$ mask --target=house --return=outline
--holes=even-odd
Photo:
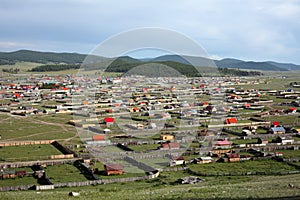
[[[251,104],[247,103],[245,104],[244,105],[245,110],[246,109],[251,107]]]
[[[167,143],[160,144],[162,145],[158,148],[161,150],[167,150],[176,149],[180,149],[180,144],[177,142],[169,142],[171,143],[167,142]]]
[[[160,139],[162,140],[169,141],[174,140],[174,135],[168,134],[161,134]]]
[[[212,157],[208,156],[204,156],[206,157],[195,158],[192,162],[196,164],[200,164],[211,163],[213,161]]]
[[[268,144],[268,139],[266,139],[258,138],[257,143],[258,144]]]
[[[291,137],[286,136],[288,137],[284,137],[278,136],[275,140],[276,143],[281,143],[283,145],[290,145],[294,143],[294,139]]]
[[[247,129],[244,129],[243,128],[242,133],[244,136],[251,135],[252,133],[252,131]]]
[[[283,153],[281,152],[275,152],[275,156],[278,157],[282,157],[283,155]]]
[[[139,112],[139,108],[137,107],[136,107],[132,109],[132,112]]]
[[[211,105],[207,105],[209,106],[205,107],[204,111],[210,113],[211,114],[216,112],[217,111],[216,107],[215,107]]]
[[[231,153],[229,154],[225,154],[225,155],[228,159],[229,162],[239,162],[240,160],[240,155],[236,153]]]
[[[122,164],[107,164],[105,165],[104,166],[106,175],[122,175],[123,173],[123,168]]]
[[[93,135],[92,140],[95,141],[104,141],[105,139],[105,134],[99,134],[97,135]]]
[[[219,162],[239,162],[240,160],[240,155],[235,153],[227,153],[218,160],[216,161]]]
[[[223,149],[230,148],[231,147],[231,143],[227,140],[218,140],[214,146],[215,147],[218,149],[221,148],[219,149]]]
[[[296,113],[297,111],[297,109],[293,107],[292,107],[288,109],[288,113]]]
[[[284,134],[285,132],[285,128],[280,126],[276,126],[278,127],[272,127],[269,129],[269,133],[274,134]]]
[[[236,124],[237,123],[237,119],[235,118],[228,118],[225,120],[225,124]]]
[[[201,130],[199,133],[198,131],[198,135],[199,137],[204,136],[215,136],[219,133],[215,130],[209,129],[205,129]]]
[[[185,164],[185,161],[183,156],[178,156],[180,157],[171,157],[173,158],[169,161],[169,165],[172,166],[181,165]]]
[[[114,121],[114,118],[108,117],[106,118],[104,119],[106,120],[104,120],[106,124],[106,126],[110,126],[113,125]]]
[[[14,171],[11,171],[7,172],[2,172],[1,178],[4,179],[13,178],[17,177],[16,176]]]
[[[240,161],[244,161],[251,160],[252,156],[250,155],[240,155]]]

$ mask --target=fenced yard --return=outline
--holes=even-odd
[[[51,155],[62,155],[62,153],[50,144],[43,144],[41,145],[28,145],[16,146],[0,147],[0,162],[16,162],[25,161],[44,160],[51,159]]]

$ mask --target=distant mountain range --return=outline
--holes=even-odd
[[[289,63],[279,63],[271,61],[260,62],[250,61],[245,61],[236,59],[228,58],[220,60],[213,60],[208,58],[200,57],[187,56],[171,55],[166,55],[153,58],[141,59],[137,59],[126,56],[118,58],[118,61],[123,61],[120,64],[124,63],[135,64],[147,62],[173,62],[190,65],[191,64],[195,66],[205,67],[216,66],[220,68],[226,68],[243,69],[252,70],[275,71],[279,71],[300,70],[300,65],[293,64]],[[12,64],[23,61],[26,62],[32,62],[44,64],[54,63],[55,64],[79,64],[83,62],[87,55],[86,54],[72,53],[66,53],[44,52],[35,51],[27,50],[21,50],[13,52],[0,52],[0,65],[8,64]],[[111,60],[113,58],[107,58],[95,56],[94,55],[93,59],[102,61],[107,59]]]
[[[214,60],[206,58],[200,57],[186,56],[170,55],[167,55],[163,56],[157,57],[151,60],[152,61],[173,61],[182,63],[187,64],[192,64],[195,66],[216,66],[220,68],[227,68],[244,69],[253,70],[274,71],[283,71],[296,70],[300,70],[300,65],[290,64],[292,63],[279,63],[271,61],[259,62],[238,60],[238,59],[227,58],[220,60]]]

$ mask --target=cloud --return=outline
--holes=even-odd
[[[141,1],[135,0],[119,1],[115,0],[107,1],[101,1],[68,0],[64,1],[52,0],[41,1],[37,0],[20,1],[16,0],[2,0],[0,8],[0,22],[3,28],[0,33],[0,38],[4,41],[25,41],[24,43],[35,44],[27,48],[42,48],[43,44],[51,50],[68,49],[74,48],[74,51],[89,51],[98,44],[111,36],[120,32],[142,27],[158,27],[170,29],[180,32],[195,40],[210,54],[222,57],[231,57],[251,59],[283,59],[287,61],[300,63],[300,59],[295,54],[300,47],[300,1],[271,0],[267,1],[251,0],[246,1],[234,0],[207,0],[201,1],[193,0],[184,2],[180,1]],[[27,45],[18,45],[25,47]],[[3,50],[2,45],[0,51]]]

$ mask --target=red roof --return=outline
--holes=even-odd
[[[227,140],[219,140],[221,141],[217,141],[217,145],[222,146],[226,146],[232,144]]]
[[[288,109],[291,111],[298,110],[296,108],[292,107]]]
[[[240,157],[239,154],[233,153],[231,154],[227,154],[228,158],[239,158]]]
[[[123,168],[122,164],[106,164],[105,167],[106,171],[118,171],[123,170]]]
[[[251,107],[251,104],[247,103],[243,106],[247,107]]]
[[[274,121],[273,124],[275,126],[279,126],[279,122],[278,121]]]
[[[93,139],[92,137],[93,141],[101,141],[105,140],[105,135],[103,134],[99,134],[101,135],[93,135]]]
[[[106,119],[105,117],[105,122],[107,123],[111,122],[109,123],[112,123],[114,122],[114,118],[111,118],[107,117]]]
[[[162,144],[162,147],[166,149],[170,148],[170,149],[174,148],[172,149],[176,148],[174,149],[179,148],[180,148],[180,144],[176,142],[172,142],[170,143],[166,143]]]
[[[232,124],[237,123],[237,119],[235,118],[227,118],[225,122],[227,124]]]
[[[177,161],[184,160],[184,157],[182,156],[178,156],[180,157],[172,157],[172,159]]]

